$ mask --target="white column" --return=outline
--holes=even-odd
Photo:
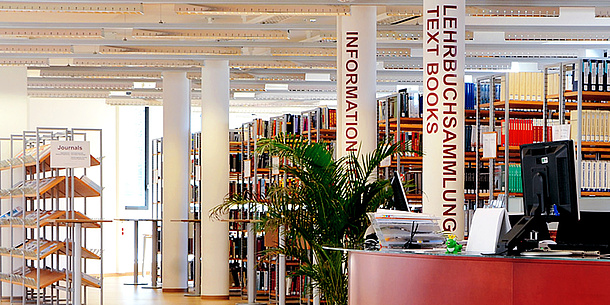
[[[375,149],[377,136],[376,101],[376,6],[351,6],[351,16],[340,16],[338,20],[338,62],[337,71],[338,111],[337,146],[339,150],[336,157],[345,156],[350,152],[360,149],[362,153],[367,153]]]
[[[201,292],[203,298],[229,298],[229,269],[228,264],[229,254],[228,223],[210,220],[208,216],[212,208],[222,203],[229,190],[229,134],[229,68],[227,60],[205,60],[202,72],[202,162],[201,170],[202,184],[201,198],[202,208],[202,288]]]
[[[163,241],[162,252],[162,285],[164,291],[173,291],[187,288],[187,256],[188,246],[187,226],[182,223],[174,222],[170,220],[188,219],[189,200],[190,124],[190,85],[185,72],[165,71],[163,75],[163,151],[164,158],[163,163],[164,182],[162,226]]]
[[[442,227],[445,232],[454,234],[461,239],[464,234],[464,186],[463,181],[464,161],[464,80],[465,0],[424,0],[424,56],[424,108],[423,186],[423,212],[442,217]]]
[[[29,129],[28,122],[28,109],[29,99],[27,95],[27,67],[0,67],[0,138],[9,138],[11,134],[20,134]],[[11,234],[9,229],[0,230],[2,237],[2,247],[10,247],[21,242],[23,237],[21,230],[14,230],[13,240],[15,242],[11,245]],[[11,158],[10,141],[0,141],[0,159],[6,159]],[[9,170],[0,172],[0,188],[5,189],[10,188],[12,184]],[[20,168],[13,171],[14,183],[23,179],[23,172]],[[2,272],[10,273],[10,259],[2,259]],[[2,284],[2,297],[8,297],[10,292],[10,285]],[[2,211],[8,211],[10,207],[10,200],[1,200],[2,205],[0,207]],[[14,155],[22,150],[22,142],[16,140],[13,152]],[[13,199],[13,206],[23,206],[23,199]],[[21,295],[21,287],[15,286],[13,288],[14,295]],[[22,265],[20,260],[14,260],[13,269],[15,269]]]

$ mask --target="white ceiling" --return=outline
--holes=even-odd
[[[231,61],[231,92],[255,92],[256,98],[234,99],[233,105],[273,105],[273,102],[310,107],[317,102],[335,99],[335,28],[338,14],[349,14],[349,5],[360,4],[378,5],[378,92],[394,92],[397,85],[418,84],[422,79],[421,1],[342,1],[318,0],[302,1],[193,1],[189,4],[171,0],[131,3],[117,1],[73,1],[69,2],[49,1],[0,1],[0,65],[27,65],[29,69],[29,93],[32,97],[83,98],[88,97],[116,99],[153,104],[161,99],[161,71],[169,69],[187,70],[193,82],[194,98],[200,98],[199,72],[204,59],[221,58]],[[468,0],[466,27],[469,39],[466,44],[466,69],[469,74],[479,75],[509,69],[513,61],[550,63],[583,55],[585,49],[608,49],[610,42],[610,3],[606,1],[502,1]],[[265,92],[265,83],[288,83],[289,92]],[[157,83],[153,89],[134,88],[134,82]],[[316,73],[328,80],[306,81],[306,73]],[[131,91],[130,97],[116,97],[117,92]]]

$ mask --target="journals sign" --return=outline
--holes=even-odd
[[[423,127],[424,131],[423,182],[423,212],[442,217],[441,226],[445,232],[455,234],[462,239],[464,231],[464,217],[463,213],[464,193],[463,177],[464,173],[464,80],[465,0],[424,0],[424,53],[423,57],[424,83],[424,100]]]
[[[50,154],[51,168],[79,168],[90,167],[90,142],[86,141],[53,141],[50,145]]]

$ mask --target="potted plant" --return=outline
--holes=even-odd
[[[347,305],[347,266],[345,253],[328,248],[353,248],[362,245],[365,231],[368,225],[367,212],[373,212],[393,195],[388,181],[375,179],[379,164],[388,157],[402,151],[399,144],[381,144],[369,154],[352,154],[334,160],[332,151],[327,143],[308,143],[300,137],[292,136],[282,136],[277,138],[258,140],[258,150],[283,158],[288,162],[281,168],[293,179],[291,183],[274,185],[269,188],[265,199],[241,194],[237,194],[227,198],[224,204],[217,207],[211,214],[221,215],[234,205],[249,202],[264,206],[265,213],[261,217],[263,226],[272,229],[284,225],[286,245],[280,247],[269,249],[268,254],[282,254],[300,261],[300,267],[295,271],[295,275],[303,275],[311,278],[314,286],[320,289],[321,293],[328,304]]]

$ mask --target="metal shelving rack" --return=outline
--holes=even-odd
[[[102,131],[98,129],[38,128],[34,131],[27,131],[1,140],[10,143],[10,156],[0,156],[4,160],[0,164],[1,176],[8,171],[10,188],[2,190],[0,197],[0,209],[9,211],[0,219],[0,226],[10,229],[10,241],[1,241],[9,247],[3,247],[0,254],[8,257],[8,265],[3,261],[0,277],[4,285],[10,285],[9,301],[13,303],[20,299],[20,303],[53,304],[82,304],[81,299],[87,304],[87,287],[100,288],[98,304],[103,304],[103,231],[100,229],[97,236],[81,232],[82,228],[101,228],[98,220],[90,220],[85,214],[99,219],[103,216]],[[91,168],[51,168],[50,158],[50,145],[51,141],[90,141],[92,149],[99,148],[99,156],[90,158]],[[86,274],[90,267],[98,269],[100,277],[96,278]],[[96,183],[88,177],[98,176]],[[97,250],[86,249],[93,245]],[[77,177],[76,173],[82,173],[82,177]],[[97,209],[88,206],[98,205]],[[15,286],[23,287],[17,290]]]
[[[610,110],[610,104],[601,102],[606,102],[610,101],[610,92],[604,91],[584,91],[583,88],[584,67],[587,61],[592,60],[605,62],[606,67],[610,64],[610,60],[606,58],[578,58],[580,59],[544,66],[545,80],[545,94],[548,86],[548,76],[553,73],[559,73],[558,95],[547,95],[545,101],[545,105],[551,100],[557,100],[558,112],[559,118],[562,123],[565,122],[565,113],[568,107],[573,108],[576,106],[577,114],[576,143],[576,177],[578,188],[578,198],[597,197],[599,198],[610,197],[610,192],[587,192],[583,195],[581,182],[583,178],[582,168],[581,164],[586,153],[593,156],[594,160],[601,160],[603,152],[610,152],[608,145],[602,145],[608,142],[600,142],[586,143],[583,139],[583,132],[582,128],[583,116],[583,109],[599,109]],[[567,76],[569,72],[574,80],[571,90],[567,90],[566,85],[568,81]]]

